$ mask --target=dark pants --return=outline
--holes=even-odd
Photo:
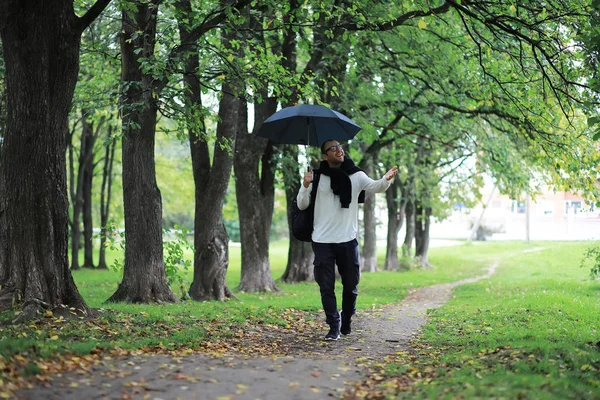
[[[335,265],[338,265],[338,271],[341,277],[343,287],[342,298],[342,313],[344,319],[349,319],[355,312],[358,293],[358,285],[360,278],[359,253],[357,240],[356,239],[345,243],[319,243],[313,242],[312,245],[315,256],[314,265],[314,277],[320,288],[322,304],[326,317],[327,324],[339,324],[339,317],[335,292]]]

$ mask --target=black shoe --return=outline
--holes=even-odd
[[[341,312],[341,327],[340,331],[342,335],[349,335],[351,332],[351,318],[344,318],[343,314]]]
[[[326,342],[327,341],[334,341],[339,339],[340,337],[340,330],[339,323],[337,324],[332,324],[329,331],[325,337]]]

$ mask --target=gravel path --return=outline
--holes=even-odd
[[[115,358],[105,357],[95,365],[54,377],[45,384],[18,392],[19,398],[52,400],[133,399],[272,400],[287,399],[309,400],[340,397],[352,382],[360,381],[366,374],[364,360],[381,358],[410,348],[410,340],[426,322],[427,310],[439,307],[449,299],[455,286],[491,277],[497,266],[491,265],[486,275],[448,284],[443,284],[414,290],[400,303],[388,305],[377,310],[359,311],[353,320],[353,333],[335,342],[326,342],[322,339],[324,332],[297,332],[282,336],[281,332],[274,332],[273,337],[263,336],[262,340],[272,340],[278,355],[253,356],[227,355],[214,356],[198,353],[185,356],[174,356],[162,354],[144,354]]]

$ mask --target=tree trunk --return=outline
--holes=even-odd
[[[301,182],[300,174],[298,172],[298,150],[297,146],[285,146],[284,151],[288,157],[283,166],[284,171],[292,171],[294,172],[284,174],[285,189],[287,210],[289,240],[288,257],[286,269],[281,279],[287,283],[294,283],[314,280],[314,269],[313,264],[314,258],[311,243],[299,241],[292,235],[291,222],[291,206],[293,201],[297,196]]]
[[[6,81],[6,77],[5,70],[2,65],[0,72],[0,131],[3,135],[6,130],[6,114],[7,100]],[[2,136],[0,136],[0,160],[1,156],[3,140]],[[1,44],[0,45],[0,59],[4,59],[3,52]]]
[[[272,277],[269,259],[269,242],[274,202],[274,183],[273,148],[271,143],[248,133],[237,136],[236,151],[234,159],[236,192],[240,224],[241,250],[242,257],[241,280],[238,289],[246,292],[269,291],[279,291]],[[276,101],[270,99],[260,104],[255,104],[255,131],[265,119],[275,111]]]
[[[398,234],[404,222],[404,215],[407,201],[405,197],[401,195],[402,191],[400,189],[401,184],[399,179],[395,178],[390,187],[386,192],[386,200],[388,212],[387,243],[387,247],[385,263],[385,270],[397,271],[400,267],[398,256]]]
[[[283,282],[289,283],[310,281],[314,281],[314,269],[313,265],[314,255],[311,244],[297,240],[293,237],[291,227],[291,204],[296,197],[301,183],[301,178],[298,169],[298,146],[284,145],[283,150],[287,156],[282,167],[286,172],[284,176],[287,212],[289,240],[288,257],[285,271],[281,278]],[[284,15],[284,26],[289,27],[283,33],[283,39],[281,50],[283,68],[288,71],[297,71],[297,34],[290,23],[300,8],[300,2],[296,0],[289,0],[289,12]],[[284,107],[293,105],[298,99],[298,91],[294,88],[290,97],[281,105]],[[301,172],[305,171],[305,166],[300,166]],[[310,66],[306,66],[306,72],[310,72]]]
[[[0,34],[6,67],[7,99],[7,124],[4,138],[0,174],[0,218],[4,227],[0,244],[0,310],[8,309],[15,303],[22,305],[21,321],[34,317],[41,308],[54,308],[64,305],[89,313],[89,309],[76,287],[69,268],[68,253],[68,202],[66,157],[68,130],[68,115],[78,74],[80,40],[82,31],[95,17],[88,15],[84,21],[74,14],[72,0],[55,0],[51,6],[45,2],[14,0],[6,0],[0,3]],[[100,13],[105,5],[99,7],[93,14]]]
[[[137,1],[137,10],[131,13],[124,11],[122,15],[123,20],[121,41],[123,92],[123,134],[122,164],[125,231],[125,258],[123,278],[117,290],[107,301],[112,302],[120,301],[145,303],[152,302],[174,302],[178,301],[167,282],[163,256],[162,233],[162,210],[161,195],[156,181],[154,152],[155,148],[155,132],[157,117],[157,106],[153,97],[152,76],[144,73],[137,59],[153,57],[154,51],[158,6]]]
[[[222,95],[219,107],[219,122],[217,128],[217,141],[214,148],[213,165],[211,169],[206,142],[199,140],[191,131],[190,135],[196,192],[196,203],[194,227],[195,231],[194,240],[195,251],[194,260],[194,278],[189,291],[190,297],[195,300],[224,300],[229,297],[234,297],[227,285],[225,279],[228,266],[228,245],[229,239],[223,222],[222,213],[223,202],[225,197],[233,164],[233,156],[225,146],[230,143],[234,143],[240,124],[240,113],[245,112],[245,102],[233,95],[234,91],[233,87],[225,82],[222,89]]]
[[[268,97],[267,82],[263,82],[263,89],[259,89],[254,98],[264,100],[255,101],[253,134],[248,134],[247,129],[241,129],[236,141],[236,149],[234,160],[236,193],[240,225],[241,251],[241,278],[238,289],[247,292],[279,291],[272,276],[269,258],[269,243],[274,204],[274,193],[275,163],[273,155],[273,145],[270,141],[257,137],[256,133],[264,120],[276,111],[277,103],[275,99]],[[262,21],[252,16],[250,22],[256,33],[261,31]],[[261,43],[264,48],[264,37],[258,34],[253,39],[255,43]]]
[[[367,272],[377,272],[377,256],[376,252],[377,248],[376,241],[376,218],[375,214],[376,196],[374,193],[365,193],[365,201],[363,207],[363,225],[364,229],[363,246],[361,258],[361,270]],[[374,170],[372,157],[367,156],[368,158],[364,164],[365,171],[369,176],[373,176]]]
[[[93,233],[92,206],[92,193],[94,169],[94,150],[97,133],[94,132],[93,127],[90,125],[88,130],[86,130],[86,155],[83,161],[84,163],[82,185],[82,211],[83,233],[84,258],[83,265],[84,268],[93,268],[93,241],[92,243]],[[98,125],[96,132],[101,128]],[[89,125],[85,119],[84,124]]]
[[[70,223],[71,243],[71,270],[80,270],[79,257],[79,252],[81,240],[81,226],[80,221],[83,202],[82,185],[82,171],[83,167],[82,160],[86,152],[84,136],[86,135],[82,132],[81,140],[80,139],[79,157],[77,157],[77,163],[75,163],[75,147],[73,142],[76,128],[73,128],[69,135],[68,151],[69,157],[69,191],[72,208],[72,214]],[[85,129],[85,124],[82,124],[82,131]],[[77,165],[77,174],[74,173]],[[85,119],[84,115],[81,120]]]
[[[412,266],[412,246],[415,235],[415,223],[414,200],[408,200],[406,204],[405,209],[406,227],[405,236],[402,248],[402,256],[401,267],[409,270]]]
[[[428,260],[429,239],[430,219],[432,212],[431,207],[423,207],[421,203],[417,201],[415,208],[415,258],[421,266],[428,269],[433,267]]]
[[[206,129],[203,113],[196,111],[202,108],[200,83],[197,74],[200,65],[197,48],[190,43],[191,50],[185,62],[183,79],[187,94],[184,98],[195,188],[194,247],[194,278],[189,290],[190,297],[195,300],[224,300],[228,298],[235,297],[227,285],[226,276],[228,265],[228,245],[229,239],[222,219],[222,209],[233,164],[234,143],[239,129],[246,129],[245,120],[245,102],[237,96],[240,86],[238,82],[227,79],[222,86],[219,107],[219,119],[212,163],[206,137]],[[178,5],[179,34],[183,42],[191,28],[184,22],[192,11],[190,0],[179,0]],[[222,40],[225,47],[229,47],[229,41],[236,32],[224,34]]]
[[[109,140],[105,146],[105,154],[103,166],[102,180],[100,196],[100,239],[98,269],[107,269],[106,258],[106,244],[107,226],[109,218],[110,203],[112,187],[112,177],[116,144],[115,140],[111,139],[112,128],[109,125],[107,136]]]

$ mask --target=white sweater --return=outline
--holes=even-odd
[[[314,216],[314,227],[312,238],[313,242],[326,243],[342,243],[350,241],[357,237],[358,229],[358,196],[362,190],[374,193],[381,193],[388,189],[392,182],[383,178],[374,181],[363,172],[359,171],[349,176],[352,184],[352,200],[348,208],[342,208],[339,196],[333,194],[330,177],[321,173],[318,185]],[[297,204],[299,209],[304,210],[310,205],[310,193],[313,186],[312,182],[307,189],[302,184],[297,196]]]

